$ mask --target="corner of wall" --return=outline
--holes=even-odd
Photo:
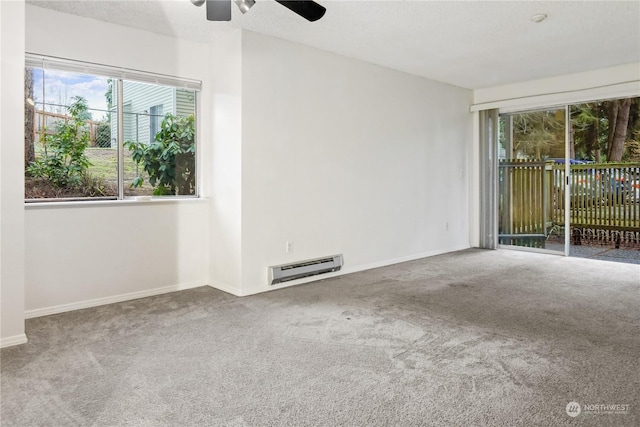
[[[241,175],[242,167],[242,30],[235,30],[219,37],[213,45],[210,54],[210,72],[212,76],[212,88],[210,88],[211,133],[209,166],[211,171],[209,187],[211,191],[210,228],[210,252],[209,285],[235,295],[241,295],[241,275],[242,179]]]
[[[1,310],[0,345],[5,346],[20,344],[26,342],[24,331],[24,291],[25,277],[24,264],[25,260],[24,211],[24,154],[23,150],[24,132],[24,91],[25,11],[25,2],[3,1],[0,4],[0,85],[2,95],[0,101],[0,182],[1,190],[0,217],[0,292]]]
[[[0,348],[5,348],[23,344],[27,343],[28,341],[26,334],[23,333],[18,335],[0,338]]]

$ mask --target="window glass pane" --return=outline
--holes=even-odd
[[[25,74],[25,199],[104,198],[117,198],[117,143],[110,124],[113,113],[110,97],[110,80],[106,77],[38,68],[27,68]]]
[[[195,195],[195,93],[191,90],[131,81],[123,81],[124,154],[125,160],[124,180],[125,184],[124,192],[126,196],[153,195],[157,196],[178,195]]]
[[[559,207],[563,199],[562,194],[564,183],[563,169],[565,144],[565,108],[560,108],[543,111],[532,111],[500,116],[500,147],[498,169],[498,230],[499,244],[503,245],[559,251],[564,252],[564,215]]]

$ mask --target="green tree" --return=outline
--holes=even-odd
[[[148,144],[135,141],[128,141],[123,145],[131,151],[133,160],[148,173],[150,183],[154,188],[153,195],[190,195],[195,194],[195,133],[194,116],[180,117],[167,113],[162,121],[160,130],[155,136],[155,142]],[[141,187],[145,179],[138,175],[134,178],[131,187]]]
[[[517,114],[513,116],[513,129],[514,153],[518,153],[532,159],[539,159],[547,157],[564,157],[564,119],[556,116],[556,111],[537,111],[535,112]]]
[[[607,144],[607,161],[612,162],[617,162],[621,161],[624,150],[624,145],[626,138],[629,121],[631,102],[630,98],[612,101],[609,105],[609,124],[609,129]]]
[[[111,121],[111,111],[113,107],[113,98],[114,84],[114,80],[109,78],[108,80],[107,78],[107,86],[108,84],[107,90],[104,95],[107,103],[107,107],[106,120],[110,125]]]
[[[640,132],[640,98],[629,98],[616,100],[603,101],[581,104],[572,106],[572,129],[575,135],[576,158],[596,161],[617,162],[629,157],[629,144],[633,144]]]
[[[603,136],[603,130],[606,130],[606,123],[601,103],[596,102],[571,106],[571,117],[573,142],[575,151],[572,157],[583,160],[595,160],[599,162],[601,158],[600,144]]]
[[[33,68],[25,68],[25,102],[24,106],[25,110],[25,123],[24,133],[25,140],[24,153],[25,169],[35,160],[35,146],[34,123],[34,117],[35,109],[33,101],[34,99],[34,83],[33,79],[34,77]]]
[[[70,117],[68,120],[60,121],[56,124],[56,132],[45,137],[45,150],[41,158],[35,160],[28,166],[27,171],[31,176],[48,179],[54,187],[65,188],[75,188],[80,187],[87,170],[91,164],[85,154],[85,150],[89,143],[89,134],[85,128],[85,119],[88,113],[88,107],[86,99],[80,96],[75,96],[71,105],[66,108]]]

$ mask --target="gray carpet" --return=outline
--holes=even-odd
[[[242,299],[206,287],[26,321],[29,343],[1,351],[1,426],[96,426],[119,425],[152,426],[388,426],[640,425],[640,375],[638,361],[640,350],[640,266],[518,252],[469,250],[335,278]],[[571,400],[580,403],[583,412],[575,418],[567,416],[566,407]],[[630,405],[614,414],[594,405]]]

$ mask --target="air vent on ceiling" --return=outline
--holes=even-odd
[[[302,261],[294,263],[269,267],[269,281],[271,285],[302,278],[330,272],[339,271],[343,264],[343,256],[340,254],[326,257]]]

